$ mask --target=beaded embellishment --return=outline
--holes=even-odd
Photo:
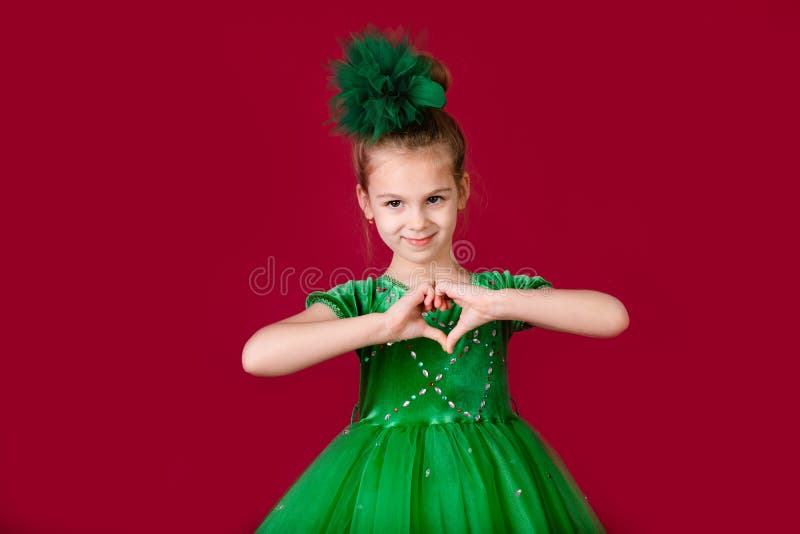
[[[458,361],[470,351],[470,343],[479,345],[483,342],[479,339],[480,328],[473,330],[471,339],[465,333],[463,349],[449,360],[449,365],[444,367],[440,373],[436,373],[431,381],[432,371],[426,368],[424,362],[418,361],[416,352],[412,350],[410,344],[405,345],[409,350],[409,356],[416,361],[422,376],[428,382],[422,382],[419,390],[409,396],[384,416],[384,421],[389,421],[394,413],[398,413],[401,408],[405,408],[411,405],[413,401],[426,394],[431,387],[438,397],[451,409],[457,413],[476,422],[481,419],[490,390],[493,370],[497,331],[495,324],[491,331],[491,344],[484,342],[484,346],[489,347],[486,375],[486,382],[483,388],[480,404],[471,411],[448,398],[442,387],[444,385],[443,378]],[[451,320],[446,324],[438,319],[438,310],[421,313],[426,320],[450,331],[454,328],[456,322]],[[406,285],[387,274],[378,277],[379,281],[383,279],[406,290],[410,289]],[[470,283],[475,286],[478,273],[474,272],[470,274]],[[373,350],[370,355],[374,357],[377,351]],[[494,280],[488,282],[494,285]],[[394,297],[394,293],[389,294]],[[481,328],[486,328],[484,324]],[[387,291],[384,287],[383,292]],[[383,345],[378,348],[382,349]]]
[[[481,419],[483,410],[490,391],[494,362],[495,346],[497,329],[493,328],[491,332],[491,348],[489,349],[486,375],[486,379],[479,406],[472,411],[466,410],[447,397],[446,393],[442,388],[442,381],[445,376],[458,361],[464,355],[469,351],[469,345],[465,346],[463,350],[449,360],[449,365],[444,367],[441,373],[437,373],[433,378],[426,383],[421,383],[422,388],[408,397],[397,407],[385,414],[384,420],[388,422],[394,413],[398,413],[400,408],[406,408],[415,400],[428,392],[428,388],[433,388],[433,390],[449,408],[460,414],[477,422]],[[417,360],[417,353],[411,349],[411,345],[407,344],[410,358],[416,361],[422,375],[426,380],[431,378],[432,372],[425,368],[424,362]],[[480,329],[475,329],[472,335],[472,342],[481,344],[479,337]],[[449,326],[452,330],[454,321],[450,321]],[[483,344],[488,347],[488,343]]]

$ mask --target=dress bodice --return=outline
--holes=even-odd
[[[533,326],[520,321],[494,320],[470,331],[458,341],[452,354],[447,354],[436,341],[424,337],[389,342],[360,348],[356,352],[360,360],[359,422],[379,425],[430,424],[450,422],[471,423],[483,420],[504,420],[514,415],[508,387],[507,350],[510,337],[515,332]],[[331,306],[340,318],[356,316],[368,313],[383,313],[409,289],[405,285],[384,274],[376,279],[352,280],[325,292],[315,292],[308,295],[306,306],[320,300]],[[544,278],[488,271],[471,274],[470,284],[493,289],[513,288],[530,289],[551,285]],[[450,309],[422,313],[427,323],[447,334],[456,326],[462,309],[454,303]]]

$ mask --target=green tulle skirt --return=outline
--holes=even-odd
[[[358,422],[350,425],[337,435],[287,491],[259,526],[256,533],[389,533],[430,532],[461,533],[475,532],[534,533],[600,533],[605,532],[582,492],[555,451],[533,427],[516,415],[504,420],[456,423],[385,426]]]

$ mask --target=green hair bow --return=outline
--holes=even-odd
[[[386,132],[404,128],[412,123],[421,123],[424,107],[442,108],[446,102],[444,88],[430,78],[431,59],[415,54],[408,44],[408,37],[404,34],[395,45],[376,29],[366,29],[361,36],[350,34],[351,38],[344,47],[346,59],[333,61],[329,66],[333,73],[332,85],[342,91],[328,100],[332,116],[326,123],[334,121],[338,123],[337,130],[353,135],[370,136],[373,141]]]

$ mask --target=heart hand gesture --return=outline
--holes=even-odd
[[[446,302],[450,299],[462,308],[458,322],[447,336],[445,344],[445,351],[449,353],[453,352],[458,341],[468,332],[488,322],[495,320],[495,314],[497,293],[493,290],[469,284],[465,284],[449,281],[436,282],[435,290],[436,296]]]
[[[447,351],[447,337],[444,332],[428,324],[421,315],[423,311],[430,311],[434,306],[442,310],[449,309],[450,304],[445,296],[437,294],[432,283],[425,281],[409,290],[383,314],[388,334],[390,339],[411,339],[421,337],[426,337],[435,341],[441,345],[443,350]]]

